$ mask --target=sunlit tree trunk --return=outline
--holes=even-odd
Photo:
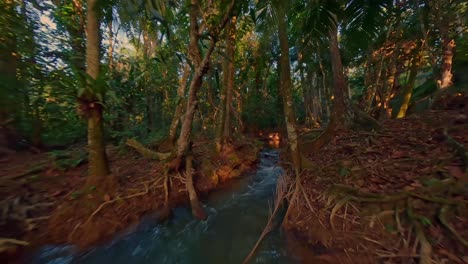
[[[452,67],[453,60],[455,45],[455,40],[449,38],[447,33],[447,35],[443,39],[443,43],[445,43],[444,51],[442,59],[441,72],[441,78],[439,82],[440,84],[440,89],[444,89],[453,85],[452,78],[453,80]]]
[[[300,153],[298,145],[298,135],[296,130],[295,117],[292,95],[292,89],[290,67],[289,49],[287,29],[287,17],[283,6],[279,6],[277,9],[277,17],[279,41],[281,54],[279,63],[280,71],[280,88],[283,100],[283,104],[288,140],[289,149],[291,153],[292,159],[297,176],[301,169],[301,164]]]
[[[413,58],[411,64],[408,83],[405,86],[403,92],[403,100],[396,118],[401,118],[405,117],[410,103],[416,79],[420,65],[421,59],[421,55],[419,51],[415,51],[416,53]]]
[[[102,105],[95,100],[88,100],[92,98],[86,98],[87,108],[89,109],[87,113],[88,123],[88,131],[89,171],[88,184],[94,184],[98,182],[109,173],[109,169],[105,149],[103,130]],[[100,38],[99,27],[100,27],[98,10],[96,10],[97,6],[97,0],[87,0],[87,24],[86,31],[87,35],[86,42],[86,72],[88,76],[94,80],[98,78],[100,65]],[[89,83],[87,85],[93,85],[95,84]]]

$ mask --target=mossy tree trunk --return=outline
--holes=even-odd
[[[280,71],[280,88],[283,101],[283,106],[288,139],[288,144],[295,170],[297,176],[301,169],[301,164],[300,153],[298,143],[298,134],[297,134],[295,121],[296,121],[292,96],[289,50],[287,27],[287,17],[285,11],[285,7],[280,4],[277,8],[277,22],[280,47],[281,54],[279,63]]]
[[[88,124],[88,145],[89,157],[88,155],[89,169],[88,184],[95,184],[101,181],[105,176],[109,174],[109,169],[105,149],[102,112],[103,111],[101,102],[98,102],[94,95],[90,93],[86,93],[85,98],[82,98],[81,102],[86,104]],[[87,35],[86,42],[86,74],[92,79],[87,85],[93,85],[92,80],[98,79],[100,64],[100,34],[99,30],[100,26],[98,10],[96,10],[97,6],[97,0],[87,0],[87,24],[86,31]]]

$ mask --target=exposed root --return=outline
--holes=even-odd
[[[416,218],[413,212],[413,210],[411,204],[411,198],[407,198],[407,210],[408,216],[414,227],[416,231],[416,237],[420,244],[419,253],[420,251],[420,259],[419,263],[422,264],[428,264],[432,263],[432,247],[430,243],[428,241],[424,232],[423,228]],[[417,243],[415,243],[416,247]]]
[[[21,240],[14,239],[8,238],[0,238],[0,253],[6,250],[12,246],[28,246],[29,244],[29,242]]]
[[[168,160],[171,156],[172,158],[172,152],[159,152],[153,151],[145,147],[134,139],[127,139],[126,145],[133,148],[144,157],[151,159],[160,160]]]
[[[68,238],[69,242],[73,237],[73,236],[77,229],[81,226],[85,226],[90,223],[94,216],[98,214],[104,207],[115,202],[124,200],[148,194],[149,190],[149,186],[148,181],[144,183],[145,190],[141,192],[126,196],[122,197],[118,197],[112,200],[107,201],[99,205],[97,209],[92,213],[84,223],[85,224],[78,223],[69,235]],[[158,179],[153,182],[156,182],[160,179]]]
[[[438,216],[439,219],[443,226],[448,230],[449,230],[452,235],[463,245],[468,248],[468,241],[467,241],[450,225],[445,218],[445,214],[446,214],[449,208],[448,206],[443,206],[440,210]]]
[[[186,188],[189,194],[190,202],[193,216],[201,220],[206,220],[207,216],[207,215],[203,208],[200,204],[193,182],[193,174],[192,161],[193,157],[189,154],[186,158]]]

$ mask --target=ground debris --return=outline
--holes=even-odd
[[[333,240],[324,246],[331,248],[325,254],[336,254],[345,252],[351,263],[361,263],[361,258],[354,258],[350,252],[365,253],[371,262],[400,263],[428,263],[431,259],[437,261],[451,261],[458,256],[465,256],[468,249],[466,238],[468,234],[468,191],[466,165],[466,151],[468,144],[468,120],[461,110],[433,110],[420,115],[414,115],[398,120],[387,120],[378,132],[351,131],[338,133],[332,140],[317,153],[308,154],[307,159],[316,164],[313,170],[304,171],[301,181],[306,196],[313,203],[312,208],[304,202],[298,203],[289,220],[289,229],[302,234],[304,240],[314,243],[328,231]],[[319,232],[312,226],[324,226]]]

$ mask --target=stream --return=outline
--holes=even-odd
[[[75,253],[72,246],[59,247],[55,246],[48,246],[41,249],[33,258],[32,263],[64,264],[69,263],[176,263],[241,263],[254,245],[266,224],[269,216],[269,207],[273,201],[277,179],[283,172],[282,168],[278,167],[279,157],[278,151],[273,149],[264,149],[260,154],[260,160],[256,171],[230,182],[228,186],[214,192],[203,202],[209,216],[206,221],[200,221],[193,218],[189,207],[181,207],[173,209],[173,217],[165,222],[157,223],[149,219],[143,219],[140,225],[133,232],[118,236],[110,243],[79,254]],[[286,251],[285,240],[277,228],[265,238],[250,263],[291,263]]]

